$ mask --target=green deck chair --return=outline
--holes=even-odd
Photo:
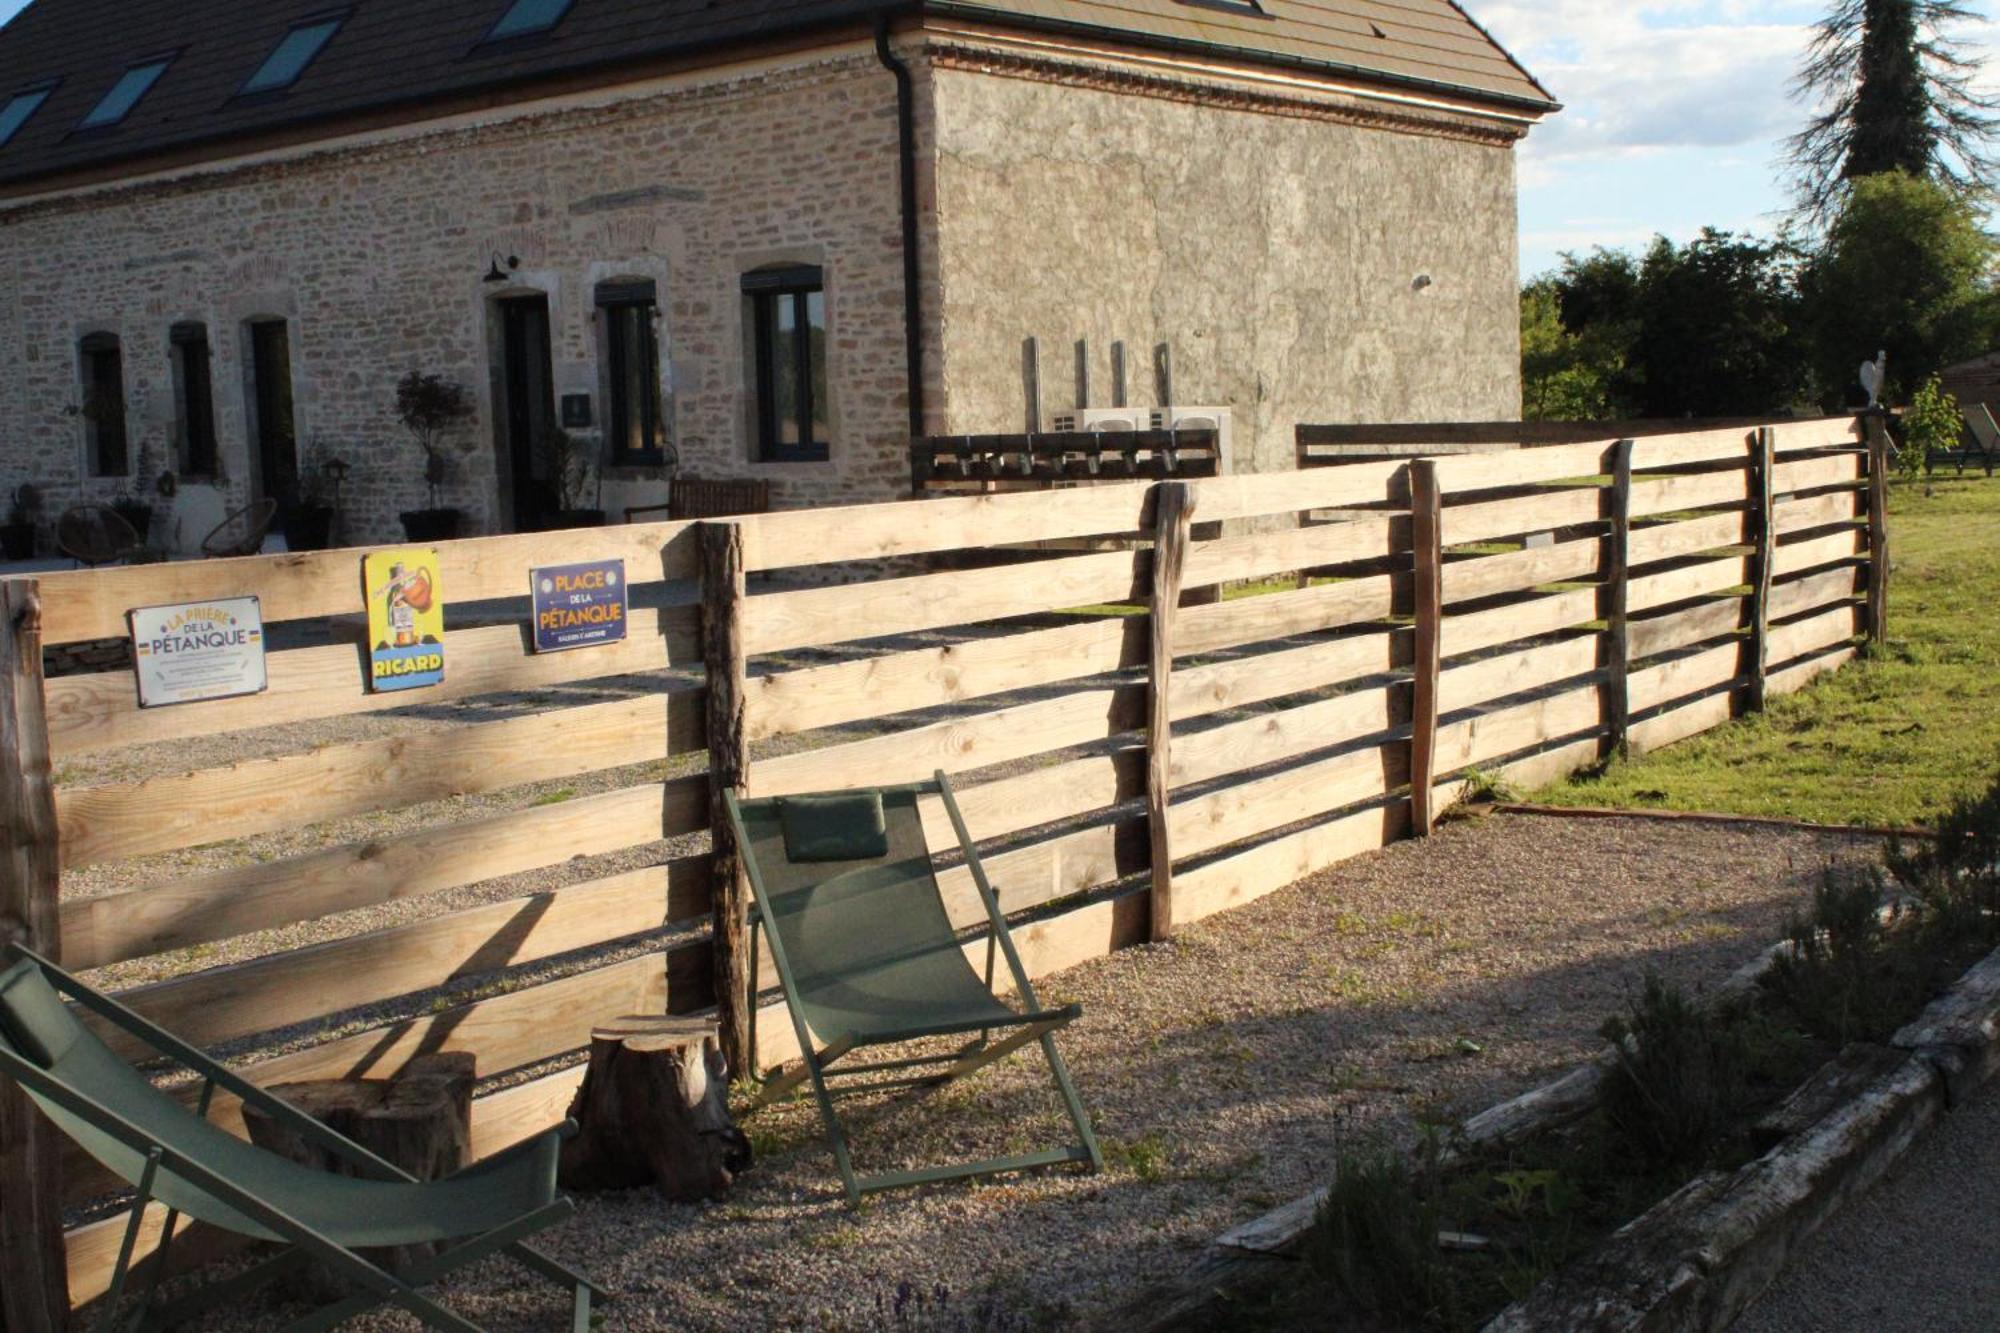
[[[1050,1034],[1081,1016],[1079,1005],[1046,1011],[1038,1001],[943,771],[929,783],[738,802],[725,792],[755,898],[751,919],[753,959],[760,926],[771,950],[804,1059],[766,1082],[759,1101],[774,1101],[810,1079],[850,1205],[867,1192],[1068,1162],[1103,1168],[1098,1143]],[[1016,1157],[857,1177],[833,1100],[837,1096],[940,1085],[963,1076],[1038,1040],[1079,1138],[1077,1144]],[[985,978],[974,969],[945,909],[917,802],[925,794],[941,797],[989,919]],[[831,1067],[856,1050],[935,1037],[972,1037],[948,1053]],[[996,942],[1011,971],[1022,1010],[997,999],[992,986]]]
[[[355,1291],[284,1326],[286,1333],[328,1329],[378,1305],[400,1306],[432,1328],[477,1333],[478,1327],[442,1306],[421,1290],[446,1273],[502,1251],[535,1273],[572,1292],[574,1331],[588,1330],[594,1284],[523,1243],[525,1238],[570,1217],[575,1206],[554,1192],[560,1130],[553,1130],[437,1183],[423,1183],[250,1083],[25,948],[0,950],[0,1070],[20,1085],[57,1127],[138,1192],[99,1323],[100,1329],[167,1327],[317,1260]],[[168,1207],[167,1238],[180,1215],[241,1236],[283,1244],[279,1253],[169,1304],[153,1304],[166,1264],[164,1244],[134,1313],[121,1324],[120,1307],[143,1212],[152,1200]],[[315,1171],[239,1139],[204,1118],[218,1087],[251,1103],[356,1169],[355,1177]],[[63,995],[203,1078],[198,1107],[192,1112],[114,1053],[63,1001]],[[358,1255],[356,1249],[458,1242],[432,1257],[394,1272]]]

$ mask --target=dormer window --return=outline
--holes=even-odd
[[[80,124],[77,128],[86,130],[108,128],[121,123],[165,72],[171,62],[171,57],[153,60],[129,67]]]
[[[339,30],[346,16],[338,14],[307,21],[293,27],[239,91],[239,97],[282,92],[295,84],[309,66]]]
[[[0,108],[0,147],[4,147],[18,132],[44,103],[53,90],[54,84],[17,93]]]
[[[513,0],[512,4],[486,36],[485,42],[496,42],[541,35],[554,29],[571,7],[571,0]]]

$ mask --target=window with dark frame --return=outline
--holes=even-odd
[[[215,475],[217,453],[212,381],[212,355],[207,325],[191,322],[174,325],[170,333],[170,351],[175,380],[177,469],[183,477],[208,478]]]
[[[101,477],[125,476],[128,471],[128,444],[121,343],[116,335],[107,333],[86,334],[80,345],[83,396],[82,415],[86,423],[91,475]]]
[[[344,10],[305,20],[293,26],[236,94],[241,98],[281,93],[292,87],[337,33],[348,15]]]
[[[602,283],[596,290],[596,302],[601,315],[608,394],[605,421],[611,466],[642,466],[662,463],[669,433],[660,385],[660,358],[657,328],[658,309],[656,285],[650,280]]]
[[[77,126],[78,130],[107,129],[121,123],[166,71],[173,60],[173,56],[164,56],[129,67]]]
[[[751,368],[755,397],[755,437],[759,460],[770,462],[826,461],[830,456],[826,381],[826,327],[822,269],[816,266],[789,265],[755,270],[743,276],[742,289],[748,301],[751,336]]]
[[[26,124],[47,99],[55,88],[55,84],[51,83],[15,94],[0,109],[0,147],[5,147]]]

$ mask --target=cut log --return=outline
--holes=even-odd
[[[672,1201],[720,1198],[752,1159],[749,1143],[730,1117],[726,1098],[727,1074],[715,1021],[643,1015],[626,1017],[593,1029],[586,1075],[568,1114],[581,1130],[562,1146],[558,1180],[564,1188],[582,1191],[629,1189],[651,1184]]]
[[[268,1089],[273,1095],[420,1180],[440,1180],[462,1169],[470,1161],[471,1109],[475,1079],[475,1057],[469,1052],[438,1052],[416,1057],[391,1079],[331,1079],[277,1084]],[[290,1126],[247,1103],[241,1109],[251,1140],[268,1150],[321,1171],[350,1176],[363,1174],[354,1164],[309,1141]],[[327,1272],[313,1272],[298,1281],[297,1294],[314,1301],[336,1299],[350,1288]],[[419,1245],[362,1253],[373,1261],[398,1270],[431,1255],[438,1246]]]

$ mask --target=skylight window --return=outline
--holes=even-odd
[[[32,90],[16,94],[0,108],[0,147],[4,147],[37,111],[53,90],[52,86]]]
[[[130,67],[79,124],[79,129],[92,129],[113,126],[123,121],[140,100],[155,84],[171,63],[170,59],[161,59]]]
[[[306,22],[292,29],[239,91],[239,96],[282,91],[292,86],[338,31],[344,20],[344,15]]]
[[[487,35],[486,41],[497,41],[546,33],[557,25],[571,6],[571,0],[516,0]]]

